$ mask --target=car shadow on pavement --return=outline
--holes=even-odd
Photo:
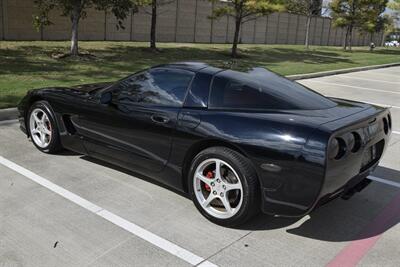
[[[260,214],[245,224],[235,228],[240,230],[261,231],[265,231],[277,229],[283,229],[289,234],[325,241],[336,242],[350,241],[372,237],[384,233],[395,225],[400,222],[400,189],[395,187],[374,182],[370,186],[360,193],[355,194],[350,200],[337,199],[317,209],[308,215],[302,218],[296,218],[276,217],[265,214]],[[191,201],[188,195],[145,176],[103,161],[87,156],[81,156],[81,159],[104,166],[162,187],[178,194],[186,198]],[[395,170],[379,166],[373,174],[385,179],[400,182],[400,171]],[[388,206],[394,206],[391,210],[387,211]]]
[[[276,218],[266,215],[260,215],[243,227],[249,230],[258,231],[270,230],[284,227],[287,233],[313,239],[334,242],[350,241],[368,238],[382,234],[400,222],[400,189],[392,186],[382,184],[374,181],[372,184],[363,191],[355,195],[350,200],[337,199],[317,209],[304,218]],[[384,179],[393,181],[400,182],[400,171],[395,170],[383,167],[378,167],[374,173],[374,175]]]
[[[80,157],[82,159],[90,162],[96,164],[121,172],[134,177],[153,184],[164,188],[173,192],[179,195],[189,199],[188,195],[176,189],[159,182],[151,178],[135,172],[129,170],[115,165],[95,158],[84,155]]]
[[[59,152],[58,151],[56,155],[59,156],[81,156],[82,154],[69,150],[63,150]]]

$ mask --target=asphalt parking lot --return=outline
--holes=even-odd
[[[188,266],[192,265],[211,266],[325,266],[400,266],[399,246],[400,234],[400,133],[400,67],[389,68],[304,80],[300,82],[326,95],[368,102],[392,107],[393,131],[390,145],[380,165],[373,175],[375,181],[363,191],[347,201],[340,199],[330,203],[302,219],[275,218],[263,214],[239,229],[224,228],[210,223],[199,214],[190,200],[184,196],[160,186],[145,178],[84,156],[68,152],[58,155],[47,155],[38,151],[19,130],[16,121],[0,122],[0,266]]]

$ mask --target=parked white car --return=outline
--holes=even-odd
[[[385,42],[385,46],[388,47],[400,47],[400,43],[397,41],[391,41],[389,42]]]

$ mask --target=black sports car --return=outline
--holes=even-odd
[[[261,68],[255,68],[246,73],[212,67],[206,64],[189,62],[161,65],[139,72],[117,82],[76,86],[68,88],[45,88],[30,91],[19,106],[21,128],[40,151],[53,153],[65,148],[121,166],[150,177],[178,190],[189,193],[194,203],[201,213],[210,220],[221,225],[237,225],[246,221],[260,209],[265,213],[286,216],[303,216],[318,206],[338,196],[346,198],[368,185],[367,175],[376,167],[388,143],[391,130],[391,117],[388,109],[362,103],[325,97],[299,84]]]

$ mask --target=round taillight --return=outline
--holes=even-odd
[[[346,143],[342,138],[338,137],[334,138],[333,138],[330,144],[329,149],[329,155],[328,155],[330,159],[336,159],[336,160],[340,159],[345,155],[347,148]]]
[[[362,143],[362,140],[360,135],[356,132],[352,132],[350,135],[349,148],[351,152],[355,153],[359,151],[361,147]]]
[[[383,118],[383,125],[385,134],[387,135],[389,131],[389,127],[388,120],[385,118]]]
[[[388,121],[389,129],[392,129],[392,121],[391,116],[392,115],[388,114]]]

